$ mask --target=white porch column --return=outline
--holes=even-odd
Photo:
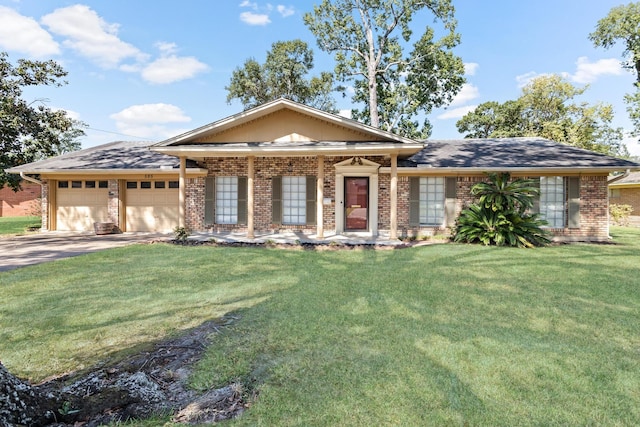
[[[186,157],[180,157],[179,182],[179,227],[185,227],[186,221],[185,222],[186,200]]]
[[[247,237],[252,239],[255,238],[254,225],[254,189],[255,167],[255,156],[248,156],[248,176],[247,183],[248,187],[247,192]]]
[[[316,236],[319,240],[324,238],[324,221],[323,217],[324,189],[324,156],[319,154],[318,159],[317,188],[317,203],[316,201],[317,212],[316,214],[317,224]]]
[[[397,154],[391,154],[391,171],[390,194],[390,239],[397,239],[397,229],[398,225],[397,216],[397,196],[398,198],[397,189],[398,178],[397,173]]]

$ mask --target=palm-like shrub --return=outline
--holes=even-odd
[[[458,219],[454,238],[455,242],[478,243],[489,245],[527,247],[542,246],[550,242],[547,232],[540,227],[548,224],[537,215],[526,212],[533,206],[534,198],[539,194],[539,190],[532,180],[520,179],[510,180],[510,174],[506,173],[499,174],[488,174],[488,181],[478,183],[472,187],[471,193],[480,198],[477,203],[462,211]]]

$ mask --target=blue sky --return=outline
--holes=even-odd
[[[262,62],[273,42],[301,38],[315,50],[315,72],[334,70],[333,58],[316,47],[315,40],[301,20],[320,0],[299,0],[284,2],[234,0],[134,1],[0,0],[0,50],[8,52],[12,62],[19,58],[54,59],[68,71],[68,85],[58,88],[40,88],[26,92],[28,99],[44,99],[50,107],[63,109],[91,126],[82,142],[84,148],[111,141],[136,139],[161,140],[241,111],[240,103],[226,104],[226,87],[233,71],[251,57]],[[619,65],[623,48],[619,46],[608,50],[594,48],[587,36],[612,7],[622,4],[621,0],[538,0],[531,2],[508,0],[453,0],[462,41],[456,52],[466,64],[468,82],[451,105],[430,115],[434,139],[459,138],[455,123],[466,111],[483,102],[516,99],[529,79],[542,74],[561,73],[577,86],[590,85],[580,100],[591,103],[601,102],[613,104],[616,114],[615,125],[629,130],[630,124],[622,101],[624,94],[631,91],[634,75]],[[416,31],[432,22],[428,14],[420,14],[414,21]],[[626,145],[633,154],[640,155],[640,145],[629,137]],[[351,109],[349,101],[336,95],[341,109]]]

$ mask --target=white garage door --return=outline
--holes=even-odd
[[[104,222],[108,221],[108,181],[58,181],[56,197],[57,204],[56,213],[56,229],[62,231],[92,231],[94,228],[94,222]]]
[[[178,181],[127,181],[126,188],[126,231],[170,232],[178,225],[179,207],[179,186]]]

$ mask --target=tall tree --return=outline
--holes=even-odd
[[[598,21],[595,31],[588,35],[595,47],[601,47],[608,49],[620,42],[625,46],[622,56],[624,59],[623,66],[636,74],[635,91],[625,95],[624,99],[634,128],[633,134],[640,137],[640,3],[633,2],[626,5],[622,5],[612,8],[606,16]]]
[[[353,109],[353,117],[376,127],[414,137],[427,137],[430,133],[430,126],[427,120],[421,125],[413,119],[420,114],[428,114],[433,109],[449,103],[461,88],[464,82],[464,64],[451,50],[460,43],[460,36],[456,32],[457,25],[451,0],[323,0],[321,4],[314,6],[314,12],[305,14],[304,21],[317,40],[319,47],[324,51],[335,54],[337,80],[353,83],[354,93],[353,102],[365,105],[361,110]],[[419,38],[414,41],[411,25],[413,17],[421,11],[430,12],[436,22],[441,22],[444,35],[435,40],[436,29],[427,26]]]
[[[456,123],[459,132],[470,138],[537,136],[610,155],[621,156],[628,155],[626,148],[622,143],[622,129],[612,127],[613,110],[610,105],[601,103],[593,105],[583,102],[578,103],[573,99],[587,91],[587,87],[578,88],[559,75],[550,75],[536,78],[523,88],[521,96],[516,100],[511,100],[502,104],[495,102],[483,103]]]
[[[230,83],[226,88],[228,92],[227,102],[237,99],[248,109],[282,97],[330,112],[335,112],[335,101],[331,95],[334,90],[332,73],[322,72],[320,76],[307,79],[307,75],[313,68],[313,52],[304,41],[297,39],[290,41],[280,41],[273,43],[271,50],[267,53],[266,62],[262,64],[252,58],[247,60],[242,68],[234,70]]]
[[[61,79],[67,74],[62,67],[53,61],[34,61],[19,59],[16,65],[11,64],[6,53],[0,51],[0,188],[6,184],[16,190],[19,188],[19,176],[7,173],[6,169],[79,148],[79,144],[76,139],[84,133],[80,127],[81,123],[73,120],[63,110],[53,110],[40,100],[31,101],[23,99],[23,89],[32,86],[50,86],[59,87],[67,83]]]

